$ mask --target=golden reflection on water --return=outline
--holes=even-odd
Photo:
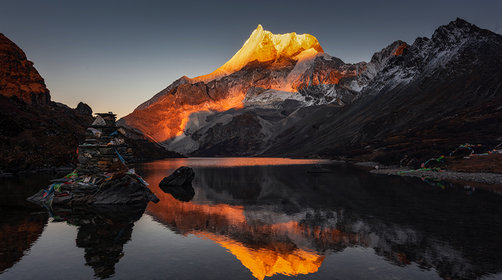
[[[325,257],[317,253],[298,248],[291,243],[274,240],[274,236],[282,236],[310,234],[314,236],[320,236],[320,229],[310,231],[305,229],[296,222],[291,222],[275,224],[255,225],[249,224],[245,216],[243,207],[224,204],[208,205],[177,201],[169,194],[155,193],[162,200],[158,203],[149,205],[147,212],[158,220],[173,226],[183,235],[191,234],[214,241],[234,255],[242,264],[251,271],[252,275],[258,279],[263,279],[267,276],[271,276],[275,274],[293,275],[313,273],[317,272]],[[252,240],[258,242],[252,246],[228,237],[235,235],[250,235]]]
[[[308,274],[317,272],[325,257],[318,254],[300,249],[290,249],[288,244],[282,244],[279,242],[275,242],[272,247],[266,247],[255,249],[244,244],[226,237],[206,232],[195,233],[195,235],[209,239],[217,243],[226,249],[236,257],[245,267],[249,269],[254,277],[261,280],[266,277],[270,277],[276,274],[280,274],[292,276],[302,274]]]
[[[182,202],[159,189],[158,184],[167,173],[161,172],[153,172],[150,176],[145,178],[151,185],[152,190],[161,201],[156,204],[150,203],[147,209],[147,213],[177,232],[184,235],[192,234],[196,236],[214,241],[236,257],[252,274],[256,278],[261,280],[276,274],[291,275],[309,274],[317,272],[325,257],[323,254],[308,248],[300,248],[290,240],[303,240],[307,243],[314,239],[324,244],[355,244],[360,242],[359,237],[352,233],[344,233],[336,229],[304,225],[294,221],[289,221],[277,223],[260,223],[248,221],[245,214],[245,208],[241,205],[215,204],[206,204],[202,202]],[[271,158],[217,158],[219,159],[198,160],[184,159],[162,162],[160,167],[158,161],[154,167],[158,169],[174,169],[182,165],[199,166],[214,166],[214,161],[218,160],[218,166],[249,166],[260,165],[320,163],[325,161],[300,160]]]

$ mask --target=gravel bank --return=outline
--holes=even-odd
[[[369,171],[374,174],[394,175],[398,176],[421,177],[425,177],[440,180],[468,181],[483,183],[488,184],[502,184],[502,174],[498,173],[469,173],[448,171],[440,172],[430,171],[414,170],[410,170],[399,168],[390,168],[386,169],[376,169]]]

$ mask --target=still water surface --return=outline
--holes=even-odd
[[[24,202],[24,198],[46,184],[50,178],[43,176],[0,180],[0,187],[3,195],[0,199],[0,279],[294,279],[502,279],[502,196],[496,193],[460,186],[427,183],[415,178],[376,176],[338,164],[305,160],[254,158],[226,158],[214,159],[193,158],[164,160],[138,165],[137,172],[143,176],[160,200],[157,204],[150,203],[146,208],[108,207],[81,209],[56,209],[49,215],[47,210]],[[170,195],[157,188],[159,181],[180,166],[192,166],[196,174],[193,184],[194,193]],[[312,174],[307,172],[319,162],[332,173]]]

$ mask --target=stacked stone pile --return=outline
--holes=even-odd
[[[85,142],[78,147],[78,162],[77,169],[63,178],[52,180],[50,185],[31,196],[27,200],[32,202],[51,206],[56,205],[72,206],[79,204],[143,204],[149,201],[158,202],[158,198],[148,189],[148,183],[141,178],[134,170],[127,165],[127,161],[132,159],[132,149],[125,144],[125,130],[116,126],[116,115],[110,112],[97,114],[96,119],[87,130]]]
[[[108,113],[98,113],[96,118],[92,125],[87,129],[85,142],[78,147],[78,160],[77,171],[79,175],[90,174],[94,174],[106,172],[115,172],[128,170],[127,162],[132,159],[132,149],[128,147],[125,141],[125,130],[116,126],[116,115],[110,112]]]

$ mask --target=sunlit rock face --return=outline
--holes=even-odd
[[[43,79],[34,67],[32,62],[28,60],[24,52],[14,43],[2,34],[0,32],[0,94],[9,97],[13,97],[14,96],[29,104],[46,104],[50,102],[50,97],[49,90],[47,89]]]
[[[380,65],[369,63],[346,64],[341,60],[325,53],[316,38],[312,35],[291,33],[283,34],[274,34],[265,30],[259,25],[237,53],[227,62],[211,73],[191,79],[184,76],[135,109],[132,113],[122,119],[122,123],[140,130],[157,141],[169,143],[176,137],[190,136],[186,129],[191,117],[194,113],[224,111],[252,106],[269,107],[287,100],[295,100],[299,102],[297,107],[326,104],[344,105],[353,101],[359,92],[373,76],[366,73],[368,69],[379,69],[385,62]],[[398,46],[391,45],[388,55],[392,55]]]

